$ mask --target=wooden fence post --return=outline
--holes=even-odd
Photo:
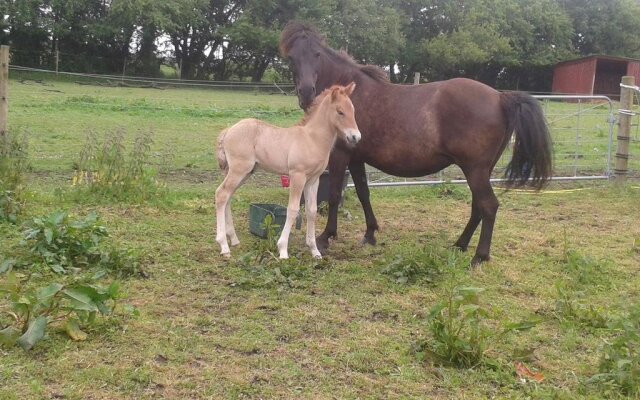
[[[620,100],[620,106],[618,122],[617,148],[614,172],[616,182],[621,183],[625,182],[628,170],[629,148],[632,113],[631,111],[633,104],[634,94],[633,89],[624,86],[635,86],[635,76],[622,76],[622,82]]]
[[[8,123],[8,82],[9,60],[9,46],[3,45],[0,48],[0,138],[4,138],[6,135]]]
[[[415,72],[414,75],[414,85],[418,85],[420,82],[420,72]]]

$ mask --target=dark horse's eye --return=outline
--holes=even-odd
[[[320,52],[316,52],[315,56],[316,58],[320,57]]]

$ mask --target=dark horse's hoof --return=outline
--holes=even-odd
[[[481,263],[486,262],[490,260],[490,257],[486,256],[481,256],[475,255],[472,260],[470,266],[471,268],[475,268],[479,266]]]
[[[456,249],[462,252],[466,252],[468,249],[468,247],[466,246],[461,245],[457,243],[456,243],[451,246],[452,249]]]
[[[377,241],[375,237],[373,236],[368,237],[366,234],[360,242],[361,245],[366,245],[368,244],[374,246],[377,244]]]
[[[325,254],[329,246],[329,239],[323,235],[322,235],[316,238],[316,244],[318,249],[322,255],[326,255]]]

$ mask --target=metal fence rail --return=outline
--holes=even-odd
[[[534,97],[541,101],[552,137],[555,158],[553,180],[563,181],[608,179],[611,175],[613,132],[616,121],[612,100],[606,96],[558,95],[535,95]],[[466,184],[466,180],[458,166],[450,166],[435,174],[419,178],[402,178],[389,175],[370,167],[367,173],[370,187],[429,185],[444,183]],[[512,155],[511,146],[507,146],[492,175],[491,182],[502,182],[505,169]],[[353,182],[347,187],[354,187]]]
[[[99,97],[92,95],[89,88],[86,95],[81,91],[66,95],[40,79],[53,76],[56,72],[11,66],[15,79],[11,94],[14,106],[12,124],[20,123],[34,126],[38,135],[51,131],[56,125],[55,135],[69,136],[67,145],[53,153],[43,146],[34,146],[34,159],[45,160],[78,154],[83,146],[83,134],[77,141],[70,138],[78,132],[88,132],[90,128],[85,121],[64,118],[63,114],[46,123],[40,119],[41,108],[63,106],[71,110],[77,107],[95,111],[96,120],[102,118],[103,112],[122,112],[128,121],[134,121],[138,113],[142,115],[147,112],[164,112],[168,114],[203,113],[211,117],[202,121],[209,123],[221,115],[228,119],[252,116],[258,118],[269,118],[272,113],[282,114],[282,110],[292,114],[299,112],[293,96],[270,96],[269,107],[265,107],[263,97],[244,97],[236,101],[231,108],[226,102],[226,97],[211,99],[205,91],[187,102],[174,103],[177,91],[150,91],[153,101],[146,102],[146,94],[142,94],[123,102],[117,90],[101,93]],[[535,95],[542,105],[551,132],[555,156],[553,180],[586,180],[607,179],[613,175],[613,134],[617,108],[608,96],[557,95]],[[210,88],[215,90],[233,85],[242,86],[246,90],[285,92],[289,93],[295,88],[290,84],[258,84],[250,82],[219,82],[183,81],[172,79],[156,79],[68,73],[73,81],[81,79],[96,83],[108,81],[124,80],[134,84],[144,84],[153,83],[178,89]],[[463,173],[457,166],[451,166],[435,174],[417,178],[404,178],[392,176],[368,166],[367,171],[370,186],[406,186],[445,183],[466,183]],[[640,116],[635,112],[631,135],[631,155],[629,159],[629,176],[640,176]],[[512,155],[511,146],[507,146],[492,175],[491,182],[501,182],[506,167]],[[165,127],[161,123],[153,126],[153,132],[164,135],[176,129],[192,130],[187,120],[182,120],[178,126]],[[203,165],[210,161],[207,154],[198,153],[196,163]],[[193,158],[191,152],[187,155],[176,151],[176,159]],[[121,126],[115,121],[107,126]]]

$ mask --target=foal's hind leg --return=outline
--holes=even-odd
[[[225,210],[225,216],[226,234],[231,243],[231,246],[235,246],[241,243],[240,242],[235,231],[235,229],[231,212],[231,201],[228,201]]]
[[[235,246],[240,244],[240,242],[235,231],[235,229],[231,212],[231,201],[229,200],[225,208],[225,220],[226,234],[231,243],[231,246]],[[248,174],[244,176],[244,177],[233,192],[231,193],[230,198],[235,192],[235,190],[244,184],[250,175]]]
[[[217,226],[216,233],[216,240],[221,247],[221,254],[226,257],[230,257],[230,251],[227,239],[227,234],[233,233],[235,236],[235,232],[231,218],[228,223],[226,217],[231,214],[229,204],[231,197],[237,188],[241,185],[245,178],[251,170],[251,168],[244,168],[240,170],[230,169],[220,186],[217,189],[215,194],[216,210],[216,222]],[[226,231],[229,226],[232,231]]]

